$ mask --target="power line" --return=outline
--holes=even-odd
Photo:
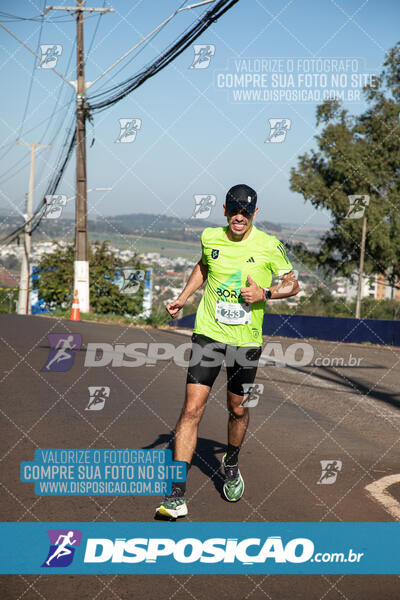
[[[38,180],[41,181],[42,175],[45,167],[48,166],[49,160],[51,158],[53,149],[57,138],[62,130],[62,122],[67,120],[67,114],[74,101],[74,92],[72,92],[69,99],[65,113],[62,115],[61,122],[56,122],[55,132],[49,143],[51,145],[51,149],[47,158],[47,162],[43,162],[41,166],[40,171],[38,174]],[[41,137],[40,143],[42,142],[46,136],[46,135],[49,130],[55,115],[58,112],[57,107],[59,103],[64,89],[60,83],[59,91],[57,97],[56,102],[49,120],[48,119],[46,127]],[[74,50],[74,46],[72,46],[71,51],[66,69],[66,73],[69,73],[70,66],[72,59]],[[68,90],[65,91],[68,93]]]
[[[31,234],[37,229],[41,222],[46,211],[46,196],[55,194],[72,154],[75,145],[76,133],[74,130],[71,135],[71,128],[69,128],[66,140],[63,146],[64,152],[60,157],[58,161],[58,167],[47,187],[45,194],[43,196],[42,200],[30,218],[2,239],[1,243],[5,245],[9,245],[18,238],[23,231],[28,224],[30,227]]]
[[[142,52],[161,32],[169,24],[166,21],[163,26],[150,37],[147,42],[140,46],[137,52],[134,52],[132,56],[122,67],[100,86],[99,90],[107,86],[111,81],[117,77],[119,73],[120,73],[130,65],[132,61],[136,59]],[[186,4],[187,0],[184,0],[178,7],[175,12],[177,12]],[[147,65],[152,64],[150,60]]]
[[[45,123],[51,118],[49,117],[45,117],[44,119],[34,126],[26,131],[25,134],[27,134],[33,131],[40,126]],[[69,102],[61,106],[56,112],[57,113],[67,107],[71,105],[71,99]],[[5,142],[1,147],[0,145],[0,150],[12,144],[14,148],[14,142]],[[1,178],[4,175],[0,175]]]
[[[97,33],[101,19],[103,15],[103,13],[100,13],[97,20],[95,30],[93,34],[92,38],[86,57],[86,62],[91,52]],[[106,1],[107,0],[103,0],[103,8],[105,7]]]
[[[191,27],[187,33],[182,36],[150,65],[145,70],[108,90],[94,95],[88,98],[88,106],[91,111],[99,111],[118,102],[133,91],[142,85],[145,81],[161,71],[176,58],[205,31],[214,23],[239,0],[220,0],[214,7],[209,10]],[[98,103],[93,101],[98,98]]]
[[[34,78],[36,70],[36,56],[33,62],[33,67],[30,80],[27,97],[25,105],[24,111],[19,130],[17,137],[17,141],[19,139],[22,133],[30,101],[33,85]],[[36,52],[38,52],[40,48],[40,45],[43,27],[43,18],[42,16],[40,27]],[[43,11],[46,4],[46,0],[44,0]]]
[[[22,17],[1,11],[0,12],[0,17],[3,22],[40,22],[44,16],[41,14],[31,17]],[[48,23],[57,22],[57,23],[71,21],[71,18],[66,18],[63,16],[59,16],[55,15],[52,19],[46,19],[44,22]]]
[[[23,157],[17,161],[9,168],[0,175],[0,177],[4,178],[0,180],[0,184],[3,185],[8,181],[13,178],[19,173],[31,162]],[[61,131],[60,127],[56,132],[54,136],[51,141],[52,145]],[[34,129],[40,125],[37,126],[26,132],[26,134]],[[68,106],[66,105],[58,109],[61,110]],[[19,166],[22,165],[15,171],[11,171]],[[69,104],[71,107],[72,101]]]
[[[59,88],[59,92],[57,97],[56,102],[51,115],[49,119],[45,130],[43,134],[42,135],[42,141],[50,127],[51,122],[55,115],[57,111],[57,107],[59,102],[60,101],[63,89],[65,89],[62,84],[63,83],[60,83]],[[72,46],[71,51],[67,65],[66,70],[66,74],[68,74],[73,55],[74,50],[74,46]],[[73,97],[73,91],[67,104],[68,104],[68,108],[70,106],[74,98]],[[76,37],[75,39],[75,44],[76,42]]]

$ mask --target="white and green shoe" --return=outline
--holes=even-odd
[[[222,465],[224,469],[225,475],[225,481],[223,487],[223,493],[226,499],[231,502],[235,502],[239,500],[242,496],[244,492],[245,485],[239,469],[238,465],[232,466],[227,466],[225,463],[226,453],[222,459]]]
[[[173,490],[172,494],[168,496],[167,495],[156,510],[155,516],[164,518],[175,519],[186,516],[188,512],[185,496],[180,494]]]

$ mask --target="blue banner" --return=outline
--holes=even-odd
[[[36,449],[34,461],[23,461],[20,465],[20,481],[34,483],[36,495],[57,496],[67,496],[84,495],[88,496],[105,495],[164,495],[172,493],[172,482],[186,481],[186,468],[183,461],[173,461],[171,449],[154,450],[150,449]]]
[[[267,523],[263,522],[149,523],[72,522],[34,523],[10,522],[1,524],[0,549],[0,574],[240,574],[400,574],[399,548],[400,544],[400,523]]]
[[[396,320],[344,318],[280,314],[266,313],[264,317],[262,332],[264,336],[273,336],[306,339],[315,339],[331,341],[339,341],[345,343],[363,343],[368,342],[379,345],[387,345],[400,346],[400,321]],[[169,326],[192,329],[194,325],[196,314],[191,314],[170,322]]]

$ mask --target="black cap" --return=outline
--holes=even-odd
[[[256,208],[257,200],[257,193],[250,187],[244,184],[234,185],[227,193],[226,198],[226,211],[229,212],[239,208],[244,209],[251,214],[253,214]]]

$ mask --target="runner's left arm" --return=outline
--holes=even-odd
[[[271,249],[271,256],[269,266],[273,273],[280,278],[281,282],[269,288],[271,299],[278,299],[290,297],[295,295],[300,291],[300,287],[292,265],[287,255],[284,245],[275,237],[273,246]]]
[[[294,296],[300,291],[300,287],[295,275],[293,270],[286,274],[281,277],[281,283],[278,284],[269,288],[271,295],[271,299],[279,299]]]
[[[248,275],[247,282],[247,286],[241,289],[241,294],[246,303],[251,303],[263,301],[270,299],[279,299],[294,296],[301,290],[295,272],[282,243],[276,238],[272,236],[272,242],[269,248],[268,253],[269,257],[265,267],[282,281],[278,284],[270,287],[266,290],[260,287]]]
[[[271,299],[277,299],[284,298],[296,295],[301,290],[293,270],[289,272],[280,277],[282,283],[280,283],[267,289],[271,292],[270,298],[267,298],[265,292],[267,291],[259,286],[248,275],[247,282],[247,287],[241,288],[241,295],[245,302],[250,304]]]

